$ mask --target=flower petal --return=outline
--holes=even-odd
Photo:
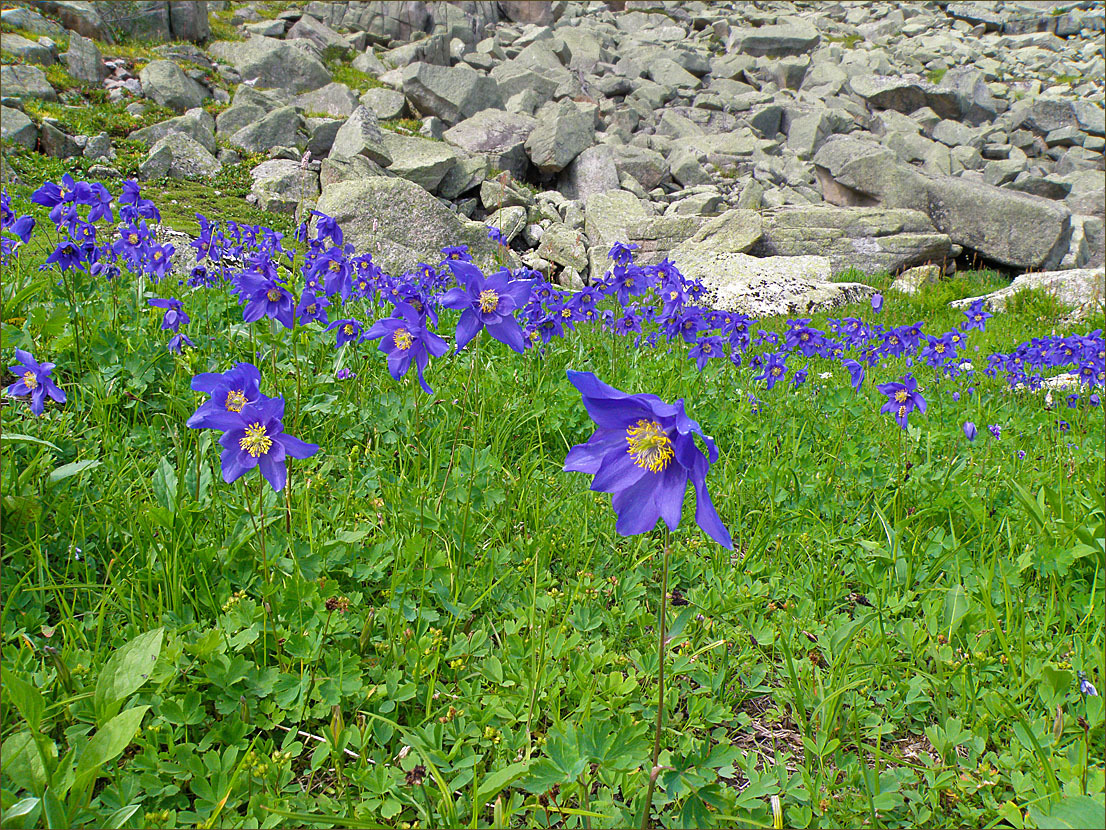
[[[614,494],[612,498],[612,506],[618,517],[616,523],[616,532],[624,536],[636,535],[651,530],[656,524],[659,514],[653,495],[655,482],[651,477],[643,477],[629,487]]]

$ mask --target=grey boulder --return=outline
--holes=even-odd
[[[859,75],[850,79],[849,86],[853,92],[865,101],[868,106],[877,109],[892,110],[908,114],[924,107],[930,107],[940,118],[957,119],[960,115],[960,99],[954,91],[942,88],[916,75],[906,74],[901,76]]]
[[[407,136],[385,131],[383,137],[383,147],[392,160],[387,168],[389,172],[415,183],[432,193],[437,193],[439,186],[443,179],[458,162],[458,156],[449,146],[442,142],[414,136]]]
[[[182,133],[171,133],[155,143],[148,156],[139,169],[139,177],[144,180],[161,178],[166,176],[179,179],[205,179],[215,175],[222,167],[221,163],[201,145],[189,136]]]
[[[150,98],[159,104],[181,112],[200,106],[209,95],[207,89],[186,75],[175,62],[167,60],[156,60],[146,65],[139,74],[144,97]]]
[[[264,152],[273,147],[302,146],[306,140],[304,133],[305,127],[304,119],[295,107],[281,107],[266,114],[259,120],[240,129],[230,136],[229,143],[238,148],[251,152]]]
[[[70,75],[86,83],[99,86],[107,75],[107,70],[103,63],[102,55],[91,39],[85,38],[75,32],[70,35],[68,50],[63,56],[68,68]]]
[[[20,110],[7,106],[0,108],[0,139],[5,143],[10,142],[24,147],[29,150],[34,150],[38,141],[39,131],[32,121]]]
[[[523,179],[530,165],[524,144],[538,122],[528,115],[489,109],[475,114],[445,131],[444,140],[470,154],[480,154],[487,158],[489,164],[497,169],[508,171],[517,179]]]
[[[252,37],[245,41],[238,42],[222,41],[212,44],[209,50],[213,55],[232,64],[244,81],[252,83],[261,88],[273,88],[284,89],[294,93],[300,93],[319,88],[332,81],[330,74],[322,63],[306,51],[286,41],[263,37]]]
[[[374,261],[389,273],[397,274],[415,268],[421,262],[438,262],[441,258],[441,248],[465,243],[476,265],[485,269],[497,268],[503,248],[487,239],[487,231],[483,224],[464,220],[415,183],[400,178],[374,177],[351,181],[341,181],[324,187],[316,209],[334,218],[343,230],[345,239],[359,250],[372,252]]]
[[[187,135],[196,141],[213,155],[218,152],[214,133],[215,121],[210,114],[201,108],[194,108],[182,115],[133,132],[128,137],[152,146],[169,134],[180,133]]]
[[[251,191],[257,198],[257,207],[271,212],[295,215],[300,208],[306,211],[313,207],[319,196],[319,178],[317,173],[309,169],[305,169],[296,161],[277,159],[261,163],[251,171],[252,183]]]
[[[42,71],[36,67],[32,66],[13,64],[0,65],[0,88],[4,97],[24,99],[35,98],[47,101],[56,101],[58,96]]]
[[[337,82],[332,82],[322,87],[299,95],[295,100],[295,104],[307,113],[316,113],[339,117],[349,116],[359,105],[359,98],[347,85]]]
[[[526,140],[526,150],[533,164],[544,174],[561,172],[581,152],[595,142],[594,116],[583,111],[572,101],[563,101],[548,105],[539,111],[537,124]]]
[[[1101,310],[1103,298],[1106,294],[1106,270],[1102,267],[1025,273],[1015,278],[1010,285],[982,297],[957,300],[950,304],[954,308],[966,308],[977,299],[983,299],[990,310],[1003,310],[1010,299],[1023,290],[1033,289],[1046,291],[1066,306],[1075,310],[1075,319],[1087,317]]]
[[[813,25],[805,20],[796,18],[783,23],[758,27],[742,27],[733,29],[727,44],[727,52],[733,52],[756,57],[779,57],[804,54],[813,51],[820,42],[820,35]]]
[[[503,108],[498,85],[494,79],[464,65],[446,67],[420,62],[415,62],[405,67],[402,73],[402,87],[405,95],[414,108],[424,115],[433,115],[450,125],[455,125],[483,110]]]
[[[363,105],[359,105],[338,131],[334,139],[330,152],[331,156],[351,158],[357,156],[363,156],[377,164],[386,166],[391,163],[391,157],[387,150],[377,117],[372,111]]]

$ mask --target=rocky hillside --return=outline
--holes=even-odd
[[[1104,251],[1104,21],[1102,3],[1012,2],[839,3],[759,2],[322,2],[40,2],[22,3],[3,12],[3,141],[41,154],[97,160],[89,173],[106,181],[115,175],[116,135],[74,135],[43,104],[115,106],[136,122],[123,141],[141,143],[138,177],[210,180],[229,166],[248,163],[255,207],[297,217],[312,206],[339,219],[350,241],[395,272],[435,259],[444,244],[466,244],[489,262],[497,250],[484,226],[499,228],[518,262],[578,288],[606,269],[607,251],[615,240],[637,244],[644,263],[671,257],[685,273],[711,283],[737,307],[760,315],[834,304],[853,298],[864,287],[830,280],[845,270],[902,272],[929,263],[929,277],[967,261],[1001,267],[1013,276],[1032,271],[1084,302],[1101,301]]]

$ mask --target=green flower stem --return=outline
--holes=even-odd
[[[649,774],[649,782],[643,807],[641,829],[649,830],[650,822],[651,803],[658,773],[658,763],[663,725],[664,699],[664,667],[666,628],[666,615],[668,572],[670,551],[670,531],[666,525],[664,532],[664,542],[662,559],[660,604],[658,615],[658,690],[655,734]]]

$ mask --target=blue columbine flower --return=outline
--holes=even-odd
[[[872,310],[876,313],[880,313],[883,307],[884,299],[882,293],[876,293],[871,298],[871,304]]]
[[[170,330],[177,334],[181,325],[187,324],[190,320],[189,316],[184,312],[182,303],[174,298],[153,298],[148,300],[148,306],[165,309],[161,327],[162,330]]]
[[[500,228],[493,226],[488,226],[488,238],[492,241],[503,246],[507,246],[508,242],[503,232]]]
[[[878,385],[877,390],[888,397],[888,401],[882,406],[880,412],[886,414],[892,414],[901,428],[907,429],[909,413],[916,409],[922,413],[926,411],[927,404],[925,400],[917,390],[917,381],[912,375],[908,374],[901,378],[901,382],[894,382]]]
[[[532,280],[511,280],[508,271],[500,271],[487,277],[474,265],[468,262],[450,259],[446,262],[461,285],[450,290],[441,298],[441,305],[462,312],[456,331],[456,349],[458,353],[485,327],[490,335],[518,353],[524,352],[525,343],[520,325],[512,313],[526,304],[532,287]]]
[[[1084,671],[1078,671],[1077,674],[1079,685],[1079,689],[1081,694],[1087,697],[1096,697],[1098,694],[1096,687],[1088,680]]]
[[[973,422],[969,421],[964,423],[962,428],[965,435],[970,442],[974,442],[978,433],[976,425]]]
[[[612,506],[617,515],[616,530],[621,535],[634,535],[650,531],[661,517],[670,529],[676,529],[680,519],[687,483],[691,480],[696,494],[696,522],[707,535],[726,548],[732,549],[732,538],[713,505],[705,483],[705,476],[718,455],[714,441],[702,431],[698,424],[686,416],[682,399],[671,405],[652,394],[628,394],[599,381],[593,373],[569,371],[568,378],[581,393],[584,405],[597,427],[588,442],[571,447],[563,470],[581,472],[595,476],[590,489],[612,494]],[[709,459],[695,443],[694,435],[700,437],[708,449]]]
[[[767,389],[771,390],[776,382],[783,380],[786,376],[787,372],[786,362],[787,354],[779,353],[769,353],[763,364],[763,369],[760,375],[755,376],[753,380],[765,380],[767,383]]]
[[[962,330],[967,331],[973,329],[983,332],[985,330],[986,320],[990,319],[993,315],[984,309],[984,299],[978,299],[971,304],[968,309],[963,312],[967,319],[962,325]]]
[[[430,356],[439,357],[447,353],[449,349],[447,342],[426,327],[426,318],[419,314],[417,310],[405,303],[396,303],[394,316],[378,320],[365,335],[366,340],[382,338],[378,348],[387,355],[388,371],[396,381],[406,374],[413,362],[416,366],[419,382],[428,395],[434,391],[426,382],[423,374]]]
[[[54,363],[38,363],[29,352],[16,348],[15,353],[19,364],[9,367],[10,372],[19,377],[17,381],[6,388],[6,393],[11,396],[31,395],[30,409],[35,416],[42,416],[45,408],[45,400],[47,396],[59,403],[66,402],[66,395],[53,382],[51,375]]]
[[[849,373],[852,388],[855,390],[860,390],[865,378],[865,370],[863,364],[851,359],[846,359],[841,362]]]
[[[186,345],[195,349],[195,345],[186,334],[177,331],[172,338],[168,341],[167,347],[169,351],[175,354],[181,354],[183,347]]]
[[[218,425],[225,413],[239,413],[249,403],[259,400],[262,396],[259,389],[260,373],[255,365],[245,362],[240,362],[224,373],[199,373],[191,381],[191,389],[210,395],[210,399],[198,407],[186,423],[189,428],[223,428]]]
[[[362,338],[363,328],[360,322],[355,319],[350,318],[346,319],[335,320],[328,325],[326,331],[337,329],[336,342],[336,348],[340,348],[347,343],[352,342],[359,342]]]
[[[262,475],[276,491],[281,491],[287,482],[286,457],[305,459],[315,454],[320,447],[285,434],[282,421],[285,403],[283,397],[260,399],[244,406],[240,412],[220,416],[218,427],[226,430],[219,440],[224,449],[221,456],[224,482],[231,483],[255,467],[259,467]]]
[[[1002,429],[1000,425],[996,424],[992,424],[987,427],[993,437],[997,440],[1001,438]]]

